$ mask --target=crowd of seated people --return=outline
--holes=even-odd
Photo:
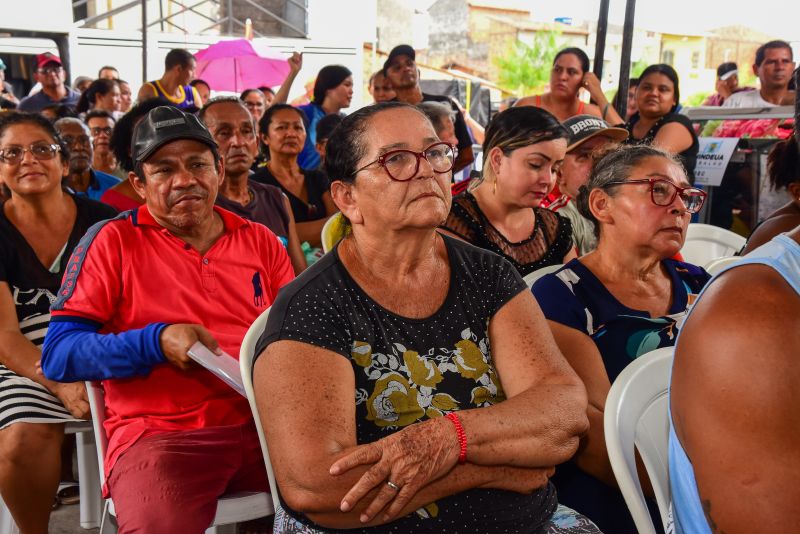
[[[627,364],[657,348],[677,346],[671,398],[670,468],[676,532],[788,532],[795,523],[797,430],[793,381],[800,285],[800,144],[796,130],[772,150],[766,167],[773,187],[792,197],[752,232],[740,264],[713,279],[703,268],[679,260],[690,219],[702,209],[707,193],[693,185],[698,136],[680,108],[678,73],[666,64],[646,67],[620,115],[605,97],[582,49],[564,48],[554,58],[548,92],[518,100],[480,126],[450,97],[423,93],[414,48],[399,44],[367,84],[375,103],[347,114],[353,95],[353,74],[345,65],[326,65],[317,74],[310,103],[288,105],[290,89],[304,63],[301,53],[288,57],[289,73],[278,90],[262,85],[227,97],[197,76],[195,56],[180,48],[167,53],[162,77],[144,83],[131,103],[131,88],[110,65],[70,88],[61,58],[49,52],[36,57],[38,91],[0,116],[0,497],[22,533],[46,533],[69,449],[64,425],[90,417],[84,381],[102,381],[106,396],[106,497],[113,498],[120,532],[202,532],[210,525],[219,496],[240,491],[270,491],[248,401],[192,361],[186,352],[196,342],[236,358],[249,325],[270,309],[254,355],[253,384],[280,495],[274,519],[254,530],[306,534],[355,529],[366,532],[517,532],[577,534],[637,532],[606,452],[603,424],[606,396]],[[753,70],[772,82],[787,71],[792,51],[774,41],[761,48]],[[663,529],[650,480],[641,464],[638,475],[656,530]],[[746,92],[730,90],[730,64],[720,76],[720,103]],[[335,215],[335,239],[323,240],[323,227]],[[482,167],[474,168],[474,141],[482,144]],[[530,288],[522,279],[549,268]],[[762,98],[773,87],[762,80]]]

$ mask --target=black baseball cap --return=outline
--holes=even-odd
[[[623,128],[615,127],[610,126],[607,122],[597,117],[583,114],[571,117],[563,122],[562,124],[567,130],[569,134],[567,152],[573,150],[589,139],[598,135],[602,135],[610,138],[616,141],[624,141],[629,135],[627,130]]]
[[[181,139],[191,139],[199,141],[209,146],[217,159],[218,155],[218,146],[206,126],[195,116],[184,112],[174,106],[159,106],[148,113],[137,125],[134,130],[131,143],[131,158],[134,164],[134,170],[141,176],[141,165],[161,147],[173,141]]]
[[[383,68],[383,73],[385,77],[387,71],[394,61],[398,56],[405,56],[409,57],[413,61],[415,61],[415,50],[409,45],[405,44],[401,44],[393,48],[390,52],[387,59],[384,63]]]

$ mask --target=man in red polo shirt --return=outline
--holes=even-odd
[[[279,288],[294,277],[290,261],[279,239],[262,225],[251,223],[213,204],[223,177],[223,164],[212,136],[197,118],[172,107],[157,107],[134,129],[132,153],[136,171],[129,176],[134,189],[146,200],[144,206],[92,227],[73,252],[56,302],[42,357],[43,374],[56,381],[103,380],[106,395],[108,447],[106,459],[107,490],[114,500],[120,532],[202,532],[212,523],[218,496],[235,491],[263,491],[269,486],[248,401],[211,373],[193,363],[186,351],[197,341],[237,357],[241,342],[252,321],[272,303]]]

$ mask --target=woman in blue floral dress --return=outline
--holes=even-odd
[[[531,289],[546,317],[559,347],[586,386],[588,394],[590,430],[582,439],[578,452],[569,463],[558,466],[554,478],[560,502],[591,518],[604,533],[637,533],[615,480],[606,451],[603,430],[603,409],[611,383],[633,359],[657,348],[674,345],[679,330],[691,304],[710,277],[702,268],[671,259],[682,248],[691,215],[699,211],[705,201],[705,193],[690,186],[685,169],[674,157],[658,149],[646,146],[623,147],[604,156],[596,165],[587,184],[581,188],[577,201],[580,212],[595,223],[600,242],[596,250],[566,264],[562,269],[539,280]],[[650,508],[655,511],[654,524],[661,524],[656,508]],[[649,481],[643,479],[643,487],[649,488]]]

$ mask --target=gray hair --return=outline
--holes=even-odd
[[[418,103],[417,107],[426,115],[433,125],[438,134],[444,120],[448,120],[452,123],[455,123],[456,113],[446,102],[428,101]]]
[[[205,118],[210,108],[217,104],[230,103],[238,105],[250,115],[254,125],[255,125],[255,121],[245,103],[237,96],[217,96],[207,101],[198,113],[198,117],[205,125],[206,121]]]
[[[77,118],[71,117],[66,117],[58,119],[54,122],[54,126],[59,133],[62,126],[71,124],[80,126],[87,135],[91,136],[91,132],[88,126],[84,122]]]
[[[616,186],[607,186],[610,182],[628,180],[633,172],[645,159],[653,157],[663,158],[680,168],[685,176],[686,170],[680,161],[673,155],[661,149],[649,145],[618,146],[601,155],[594,165],[587,183],[579,188],[576,204],[580,214],[594,223],[595,236],[599,238],[600,234],[600,226],[599,222],[589,208],[589,198],[592,191],[596,189],[604,189],[609,196],[615,196]]]

